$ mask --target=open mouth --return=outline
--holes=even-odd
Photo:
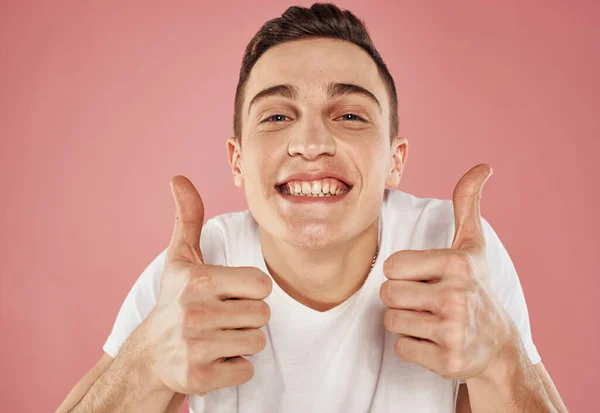
[[[276,186],[276,190],[281,194],[293,196],[316,197],[332,197],[339,196],[348,192],[352,189],[352,186],[347,183],[335,178],[326,178],[324,179],[309,181],[300,181],[296,180],[287,182]]]

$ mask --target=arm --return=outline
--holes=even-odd
[[[544,389],[551,401],[555,409],[559,412],[567,412],[566,408],[544,365],[541,362],[533,366],[543,384]],[[471,408],[468,387],[467,385],[461,384],[459,389],[456,407],[456,413],[474,413]]]
[[[185,398],[183,394],[175,393],[168,399],[169,392],[162,392],[166,395],[164,400],[158,400],[150,394],[150,399],[157,403],[149,409],[142,405],[136,405],[135,395],[139,394],[142,398],[144,393],[153,392],[149,386],[144,390],[143,382],[149,383],[146,377],[140,377],[141,370],[133,371],[123,371],[124,367],[116,368],[122,362],[119,356],[113,364],[113,358],[105,353],[90,371],[81,379],[56,411],[56,413],[64,413],[116,411],[137,411],[141,409],[148,412],[173,413],[178,412]],[[123,394],[133,396],[128,400],[123,398]],[[140,388],[136,388],[134,384],[137,384]],[[165,402],[168,403],[165,408]]]
[[[525,356],[520,363],[507,363],[497,364],[494,370],[480,376],[467,380],[467,385],[460,385],[456,407],[456,413],[503,412],[551,412],[566,413],[567,409],[561,399],[548,373],[541,362],[533,366]]]
[[[487,257],[488,255],[495,294],[510,319],[506,332],[497,336],[497,340],[506,340],[505,350],[500,352],[499,361],[494,363],[495,367],[487,369],[487,373],[467,381],[466,385],[460,385],[468,409],[464,413],[478,413],[484,411],[490,411],[491,407],[506,405],[505,409],[491,410],[505,412],[518,411],[535,412],[539,411],[558,412],[568,412],[546,369],[541,362],[541,358],[533,342],[527,308],[523,291],[514,264],[495,231],[487,221],[481,218],[488,242]],[[462,413],[457,404],[457,412]],[[487,379],[479,380],[487,375]],[[524,408],[519,405],[528,406]]]
[[[74,387],[56,411],[56,413],[66,413],[77,404],[100,376],[108,367],[112,362],[114,358],[105,352],[92,368],[79,381]]]
[[[547,394],[557,411],[562,413],[568,411],[560,396],[557,389],[554,384],[551,378],[544,365],[540,362],[534,366]]]

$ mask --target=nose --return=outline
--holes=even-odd
[[[336,152],[336,143],[331,133],[323,123],[321,119],[312,121],[305,120],[305,125],[297,130],[295,134],[290,141],[288,148],[288,152],[290,156],[301,156],[308,160],[314,160],[323,155],[328,155],[333,156]]]

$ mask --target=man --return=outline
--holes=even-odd
[[[398,136],[396,91],[393,80],[361,22],[355,16],[332,5],[316,4],[309,9],[292,7],[279,18],[267,22],[247,46],[235,100],[234,135],[228,142],[228,155],[236,186],[244,189],[250,211],[220,215],[204,224],[203,201],[187,178],[179,176],[170,181],[178,215],[170,245],[142,273],[124,302],[104,349],[106,354],[80,382],[61,406],[59,412],[177,412],[186,394],[192,412],[353,412],[566,412],[533,344],[524,297],[512,261],[491,226],[480,216],[479,202],[483,185],[493,171],[484,163],[469,170],[456,185],[452,201],[422,199],[397,190],[407,157],[408,141]]]

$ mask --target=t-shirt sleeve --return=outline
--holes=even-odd
[[[160,282],[165,263],[166,253],[166,248],[157,255],[143,271],[127,294],[119,310],[111,331],[102,348],[104,352],[115,358],[130,335],[146,318],[155,306],[160,289]],[[225,263],[225,252],[222,231],[214,225],[213,221],[209,220],[203,227],[200,245],[206,264],[220,264]]]
[[[104,352],[115,358],[125,342],[130,335],[143,321],[151,311],[157,301],[160,285],[160,279],[164,266],[166,254],[166,248],[155,258],[154,258],[137,279],[127,294],[120,308],[110,333],[103,347]]]
[[[532,364],[536,364],[540,362],[541,358],[533,341],[528,311],[524,295],[520,281],[514,265],[509,255],[498,236],[490,224],[482,216],[482,225],[486,242],[487,260],[493,289],[497,298],[516,326],[520,334],[525,349]]]

